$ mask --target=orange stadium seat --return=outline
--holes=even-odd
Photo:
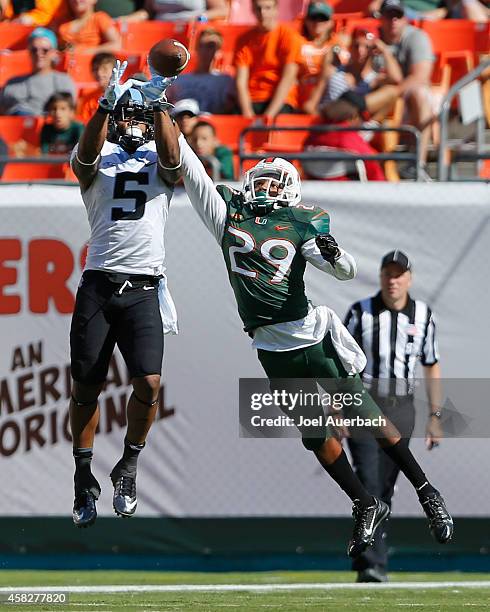
[[[483,179],[490,179],[490,160],[483,160],[483,163],[479,173],[479,177]]]
[[[43,117],[27,116],[0,116],[0,135],[7,144],[12,153],[14,154],[13,145],[20,141],[24,141],[32,147],[39,148],[40,140],[40,132],[44,121]]]
[[[64,164],[46,163],[6,163],[4,171],[1,180],[4,181],[24,181],[44,179],[64,179],[66,170]]]
[[[427,33],[431,39],[433,47],[435,52],[455,52],[464,50],[474,52],[476,43],[475,26],[473,22],[465,20],[449,19],[450,20],[430,21],[423,21],[420,28]]]
[[[238,151],[239,136],[243,129],[250,126],[252,120],[240,115],[210,115],[208,116],[203,116],[202,119],[212,124],[216,131],[217,137],[221,143],[231,148],[234,153]]]
[[[309,130],[303,130],[293,131],[283,130],[270,132],[267,142],[263,145],[263,149],[268,152],[278,152],[282,151],[289,152],[299,152],[303,150],[303,143],[309,134]],[[318,117],[313,115],[299,114],[282,114],[277,116],[273,125],[277,127],[299,127],[312,125],[319,122]]]
[[[422,22],[421,27],[430,37],[433,47],[434,53],[438,56],[441,68],[448,63],[451,67],[451,84],[457,81],[469,71],[473,69],[476,51],[476,42],[475,23],[464,20],[440,20],[442,21],[432,22],[426,21]]]
[[[475,33],[475,50],[478,55],[487,55],[490,51],[490,22],[486,23],[474,23]]]
[[[153,21],[146,21],[144,22],[131,22],[121,24],[120,29],[122,36],[122,48],[132,54],[142,54],[146,55],[151,47],[157,42],[164,38],[173,38],[180,41],[187,46],[189,45],[189,35],[190,26],[185,23],[176,23]]]
[[[4,85],[10,78],[30,73],[32,69],[32,66],[28,50],[18,50],[20,51],[4,52],[0,52],[0,87]]]
[[[26,25],[18,23],[2,22],[0,25],[0,44],[2,49],[21,50],[26,48],[29,35],[33,30],[35,26]]]

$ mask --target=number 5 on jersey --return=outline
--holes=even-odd
[[[264,241],[260,247],[260,254],[268,263],[278,269],[269,281],[275,285],[281,283],[290,268],[296,252],[296,247],[290,240],[275,238]],[[232,272],[252,278],[257,278],[258,272],[254,270],[250,270],[239,266],[236,260],[236,254],[245,255],[255,250],[257,245],[253,236],[245,231],[229,226],[228,231],[243,242],[243,246],[229,246],[229,253],[231,268]],[[281,257],[277,257],[272,254],[273,249],[278,249],[285,254]]]
[[[120,207],[113,207],[111,213],[111,218],[113,221],[124,220],[138,220],[143,217],[147,200],[147,195],[145,191],[133,189],[126,189],[126,182],[135,182],[140,185],[149,185],[149,174],[145,172],[134,173],[130,172],[122,172],[116,175],[115,180],[113,198],[114,200],[121,199],[130,199],[134,200],[134,211],[128,211]]]

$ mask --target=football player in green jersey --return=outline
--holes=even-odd
[[[195,210],[221,247],[240,315],[258,353],[258,357],[273,386],[275,379],[352,379],[361,386],[359,375],[366,363],[365,356],[333,311],[324,306],[313,307],[307,300],[303,277],[307,262],[340,280],[353,279],[356,273],[355,259],[341,248],[330,234],[329,214],[320,207],[302,205],[299,173],[292,164],[281,158],[269,158],[261,161],[246,173],[241,192],[223,185],[215,186],[197,157],[180,135],[182,174],[186,191]],[[304,447],[313,452],[324,469],[339,485],[353,501],[354,531],[348,549],[349,556],[355,557],[372,543],[376,529],[389,515],[389,508],[384,502],[369,494],[353,471],[338,439],[325,428],[319,438],[317,430],[301,430]],[[453,523],[440,494],[430,483],[409,449],[408,444],[389,422],[375,432],[380,445],[411,482],[429,519],[430,529],[437,542],[444,543],[452,538]],[[362,413],[372,415],[382,414],[367,391],[363,396]]]

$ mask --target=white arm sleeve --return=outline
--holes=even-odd
[[[185,188],[188,196],[193,207],[207,228],[214,236],[219,243],[221,243],[226,222],[227,210],[226,204],[217,191],[213,182],[206,172],[202,163],[187,142],[182,134],[179,138],[179,142],[181,154],[182,172]]]
[[[334,267],[323,258],[317,245],[314,238],[304,243],[301,248],[301,252],[305,259],[317,268],[325,272],[330,274],[339,280],[349,280],[355,278],[357,271],[357,267],[353,256],[340,248],[341,254]]]

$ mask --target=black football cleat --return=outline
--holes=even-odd
[[[80,528],[85,528],[93,525],[97,517],[96,505],[96,501],[100,495],[101,490],[99,483],[91,473],[86,483],[79,480],[75,474],[75,496],[72,516],[74,524]]]
[[[384,568],[380,566],[376,565],[374,567],[370,567],[358,572],[356,583],[381,583],[388,582],[388,577]]]
[[[390,510],[387,504],[377,498],[373,498],[375,502],[370,506],[361,506],[357,500],[353,504],[352,514],[354,518],[354,525],[353,536],[349,543],[347,552],[349,557],[356,557],[364,551],[367,547],[373,543],[375,533],[378,528],[390,515]]]
[[[419,497],[420,502],[429,521],[429,528],[434,539],[439,543],[444,544],[449,542],[453,535],[454,527],[453,520],[446,507],[443,499],[439,492],[437,492],[428,495]]]
[[[113,507],[116,514],[122,517],[131,517],[135,513],[137,505],[136,488],[136,474],[132,475],[126,473],[122,473],[116,464],[110,475],[114,487],[113,502]]]

